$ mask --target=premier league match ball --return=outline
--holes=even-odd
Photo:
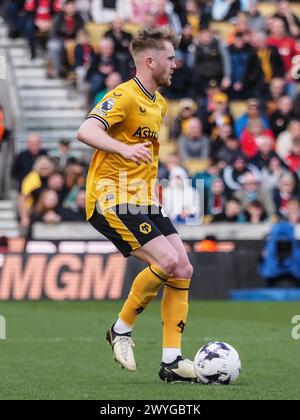
[[[233,347],[226,343],[216,341],[218,342],[210,342],[199,349],[194,359],[194,366],[198,381],[204,384],[216,384],[227,385],[232,383],[238,378],[241,368],[241,361],[238,352]]]

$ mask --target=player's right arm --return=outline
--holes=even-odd
[[[138,164],[142,161],[147,163],[152,161],[152,156],[149,147],[152,143],[150,142],[130,146],[112,138],[105,130],[104,124],[100,121],[94,118],[89,118],[81,126],[77,134],[77,139],[82,142],[96,149],[99,149],[109,153],[114,153],[119,154],[126,159],[132,160]]]

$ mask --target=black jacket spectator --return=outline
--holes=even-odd
[[[18,186],[20,190],[20,188],[21,184],[26,175],[32,170],[34,163],[38,157],[42,156],[43,155],[47,155],[47,150],[45,149],[41,149],[37,154],[33,154],[28,150],[26,150],[18,154],[15,158],[12,169],[12,177],[18,182]]]
[[[258,86],[261,86],[265,79],[260,58],[259,58],[257,49],[253,49],[250,54],[245,73],[243,79],[243,86],[247,89],[252,89]],[[283,62],[280,56],[276,47],[268,46],[268,50],[270,54],[270,63],[272,70],[272,77],[285,78],[285,71]]]
[[[53,24],[51,36],[54,38],[64,39],[63,40],[75,39],[77,34],[79,30],[84,28],[84,20],[78,12],[72,17],[68,19],[66,18],[64,13],[60,12],[54,19]]]

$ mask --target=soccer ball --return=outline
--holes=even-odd
[[[226,343],[216,341],[218,342],[210,342],[199,349],[194,359],[194,366],[198,381],[204,384],[222,384],[226,385],[232,383],[238,378],[241,368],[241,364],[239,354],[233,347]]]

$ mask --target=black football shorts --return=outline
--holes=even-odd
[[[99,232],[109,239],[125,257],[129,257],[132,251],[141,247],[153,239],[162,235],[166,236],[178,233],[169,218],[164,212],[163,207],[153,205],[149,206],[131,206],[129,209],[127,204],[123,204],[114,207],[102,214],[97,205],[93,215],[89,220],[90,224]]]

